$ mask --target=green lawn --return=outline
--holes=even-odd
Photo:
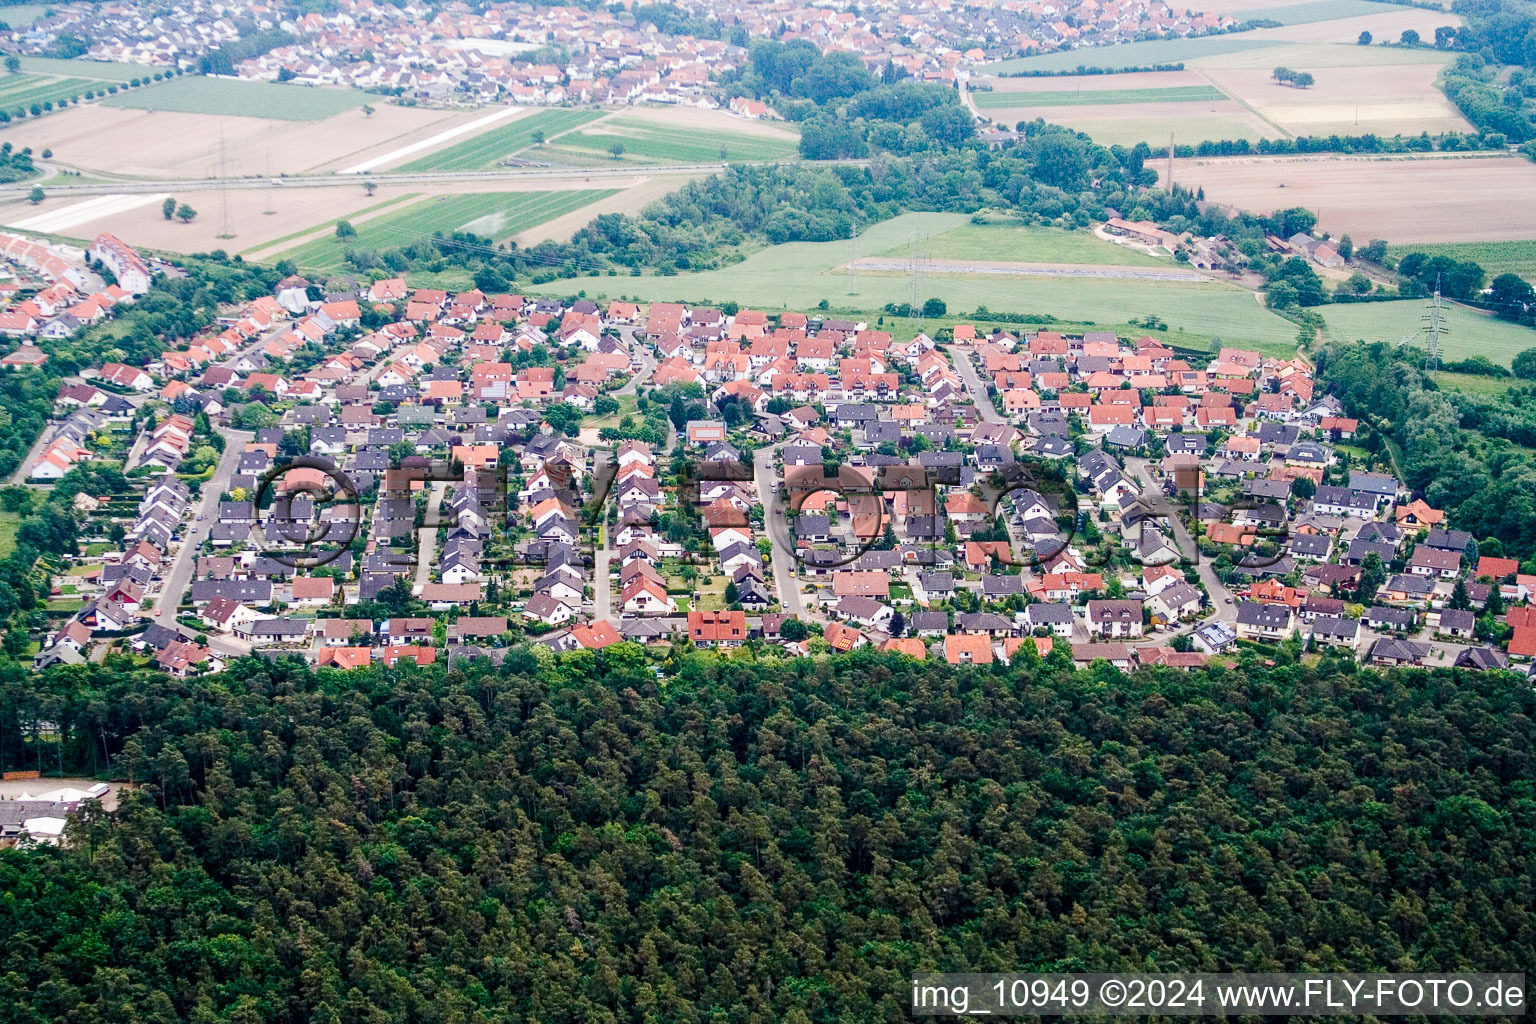
[[[249,116],[281,120],[306,121],[321,120],[363,105],[370,98],[362,92],[344,89],[328,89],[188,75],[109,97],[103,103],[108,106],[202,114]]]
[[[304,269],[331,273],[342,268],[344,252],[348,248],[376,250],[398,247],[434,233],[466,230],[495,238],[507,237],[611,195],[617,190],[595,189],[567,191],[453,194],[424,200],[356,225],[357,236],[343,239],[330,235],[299,246],[281,254]]]
[[[1442,255],[1458,260],[1469,260],[1480,264],[1488,274],[1489,279],[1506,272],[1515,273],[1529,280],[1536,280],[1536,240],[1518,240],[1518,241],[1390,245],[1388,252],[1397,259],[1416,251],[1431,256]]]
[[[977,92],[972,94],[977,108],[984,109],[1059,106],[1091,106],[1162,102],[1200,102],[1225,100],[1228,96],[1219,89],[1212,86],[1180,86],[1164,88],[1132,89],[1089,89],[1078,91],[1050,90]]]
[[[598,111],[550,108],[503,124],[439,151],[425,155],[397,169],[408,172],[473,170],[493,166],[506,157],[535,144],[533,134],[542,130],[546,139],[582,126],[603,115]]]
[[[1022,71],[1070,71],[1078,67],[1103,68],[1139,67],[1184,62],[1198,58],[1278,45],[1279,41],[1272,39],[1257,39],[1240,35],[1219,35],[1199,37],[1142,41],[1099,47],[1088,47],[1037,56],[1009,59],[984,69],[990,73],[1008,73]]]
[[[140,64],[85,60],[76,60],[22,56],[19,58],[23,72],[79,77],[108,82],[126,82],[134,78],[141,78],[163,70]],[[0,11],[1,19],[4,11]]]
[[[798,155],[798,139],[787,133],[777,137],[724,131],[679,129],[636,118],[617,117],[602,123],[600,131],[578,131],[561,137],[555,149],[612,160],[611,147],[617,144],[623,147],[622,160],[633,162],[666,162],[689,163],[712,162],[722,160],[747,161],[788,159]]]
[[[936,297],[944,300],[953,315],[982,305],[999,312],[1050,314],[1064,320],[1113,330],[1132,318],[1153,314],[1171,325],[1165,340],[1174,345],[1206,349],[1214,336],[1227,344],[1262,345],[1275,352],[1294,351],[1295,326],[1258,305],[1250,292],[1220,283],[946,274],[928,271],[921,277],[918,300]],[[726,269],[672,276],[582,277],[557,280],[528,290],[567,296],[582,290],[590,297],[617,298],[626,294],[644,301],[738,302],[767,310],[813,310],[824,299],[832,309],[880,315],[885,304],[911,302],[913,289],[906,272],[862,272],[852,279],[843,265],[855,254],[851,242],[795,243],[769,247]],[[871,226],[857,241],[858,254],[882,253],[912,241],[914,233],[939,234],[956,226],[956,214],[909,214]]]
[[[1055,228],[971,224],[968,218],[958,215],[934,215],[941,220],[941,230],[915,240],[909,239],[887,251],[875,255],[907,259],[916,247],[929,258],[1101,265],[1175,266],[1171,259],[1158,259],[1134,249],[1103,241],[1087,229],[1069,231]],[[950,218],[956,226],[943,228],[942,223]]]
[[[1450,331],[1441,338],[1442,359],[1455,361],[1478,354],[1504,366],[1509,366],[1514,356],[1526,349],[1536,347],[1536,331],[1479,314],[1461,306],[1446,304],[1445,319]],[[1419,335],[1425,303],[1419,299],[1388,302],[1333,305],[1318,307],[1325,319],[1329,336],[1335,340],[1398,341],[1411,335],[1422,345]]]
[[[18,74],[0,77],[0,108],[14,114],[18,111],[27,111],[33,103],[53,102],[80,97],[83,93],[100,87],[100,83],[89,79],[22,72]]]

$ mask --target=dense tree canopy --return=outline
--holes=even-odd
[[[1532,797],[1532,689],[1516,675],[1357,671],[1352,663],[1257,663],[1192,675],[1073,671],[1060,651],[1044,663],[956,670],[863,652],[821,661],[675,656],[663,683],[627,643],[557,663],[515,650],[504,667],[313,674],[295,662],[242,661],[221,676],[186,682],[132,674],[120,663],[33,675],[5,669],[1,758],[20,765],[18,720],[45,715],[67,729],[61,755],[77,766],[106,758],[145,784],[114,817],[75,825],[70,848],[0,851],[0,1021],[516,1021],[906,1021],[906,978],[916,969],[1522,970],[1536,958],[1536,803]]]

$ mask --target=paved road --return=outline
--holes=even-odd
[[[996,409],[986,387],[980,379],[972,362],[968,351],[952,346],[950,350],[957,371],[977,405],[981,418],[986,422],[1003,424],[1008,421]]]
[[[174,625],[179,604],[194,572],[196,557],[216,518],[219,496],[227,490],[243,449],[256,436],[251,432],[225,429],[223,433],[226,445],[212,478],[203,484],[200,499],[193,506],[193,519],[188,525],[177,556],[159,591],[154,621],[165,626]]]
[[[433,525],[418,529],[417,550],[417,565],[414,583],[414,593],[419,596],[423,591],[424,585],[431,581],[431,574],[435,561],[438,527]],[[437,482],[432,484],[426,515],[426,522],[435,524],[440,521],[441,505],[447,486],[446,482]]]
[[[779,163],[784,161],[733,161],[653,166],[616,163],[577,167],[537,167],[503,168],[483,171],[398,173],[382,171],[285,176],[208,177],[184,179],[120,180],[95,184],[53,185],[46,190],[49,197],[221,190],[253,190],[324,187],[357,187],[366,180],[395,185],[420,185],[585,179],[592,181],[633,178],[650,178],[719,173],[734,165]],[[35,182],[29,181],[21,185],[0,188],[0,199],[26,198]],[[867,159],[817,161],[817,166],[840,164],[863,166]]]
[[[1168,517],[1174,539],[1182,555],[1194,561],[1197,573],[1209,596],[1216,619],[1230,623],[1236,619],[1236,606],[1229,591],[1216,575],[1208,560],[1200,555],[1196,542],[1187,530],[1181,516],[1175,514]],[[1128,456],[1124,461],[1127,472],[1144,483],[1143,493],[1151,493],[1161,499],[1163,493],[1161,484],[1154,478],[1147,459]]]
[[[771,561],[775,584],[783,611],[798,618],[805,618],[805,609],[798,580],[794,573],[796,563],[789,553],[793,550],[793,542],[789,535],[787,516],[781,504],[774,466],[776,452],[786,441],[779,444],[758,448],[754,453],[754,480],[764,512],[764,526],[771,542]]]
[[[1055,277],[1190,282],[1208,280],[1203,274],[1171,268],[1165,270],[1110,267],[1074,267],[1039,264],[950,260],[927,260],[923,268],[931,272],[982,275]],[[850,262],[853,270],[910,273],[912,268],[909,261],[872,258],[863,258]]]

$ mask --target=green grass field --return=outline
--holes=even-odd
[[[1449,332],[1441,338],[1442,359],[1457,360],[1480,354],[1498,364],[1509,366],[1514,356],[1526,349],[1536,347],[1536,331],[1479,314],[1463,307],[1448,303],[1445,314]],[[1334,340],[1347,341],[1361,340],[1398,342],[1409,336],[1418,337],[1426,304],[1420,299],[1388,302],[1333,305],[1318,307],[1326,322],[1328,335]]]
[[[554,149],[583,156],[612,160],[611,148],[616,144],[624,147],[620,159],[629,162],[660,163],[702,163],[722,160],[745,161],[790,159],[798,155],[798,141],[792,136],[773,137],[724,131],[681,129],[659,125],[636,118],[617,117],[604,122],[600,131],[573,132],[561,138]]]
[[[33,103],[54,102],[81,96],[84,92],[98,88],[101,83],[90,79],[30,73],[23,73],[0,77],[0,108],[10,112],[27,111]]]
[[[1490,279],[1502,273],[1514,273],[1529,280],[1536,280],[1536,239],[1496,242],[1414,244],[1390,245],[1389,254],[1398,259],[1416,251],[1430,256],[1441,255],[1458,260],[1470,260],[1482,266]]]
[[[533,132],[542,131],[546,139],[579,127],[601,116],[599,112],[587,110],[552,109],[541,111],[500,125],[436,152],[428,154],[402,166],[396,170],[409,172],[474,170],[493,166],[507,156],[534,145]]]
[[[78,77],[110,82],[126,82],[134,78],[141,78],[163,70],[142,64],[20,56],[21,70],[25,72]],[[1,19],[4,11],[0,11]]]
[[[1369,0],[1311,0],[1311,2],[1245,11],[1234,15],[1239,21],[1260,20],[1276,21],[1288,26],[1323,21],[1343,19],[1390,12],[1394,10],[1393,5]]]
[[[369,98],[366,94],[352,90],[315,88],[188,75],[107,98],[103,103],[108,106],[187,113],[246,116],[295,121],[321,120],[363,105]]]
[[[1502,395],[1511,387],[1528,383],[1516,378],[1497,378],[1479,375],[1440,371],[1431,371],[1429,375],[1443,390],[1453,390],[1475,395]]]
[[[998,74],[1022,71],[1070,71],[1078,67],[1101,68],[1139,67],[1190,61],[1198,58],[1278,45],[1278,40],[1247,38],[1236,34],[1187,38],[1152,40],[1097,47],[1088,47],[1029,57],[1009,59],[985,68],[985,72]]]
[[[1042,90],[1010,92],[998,91],[973,93],[972,97],[979,109],[1061,106],[1091,106],[1162,102],[1200,102],[1224,100],[1228,98],[1221,90],[1212,86],[1181,86],[1165,88],[1135,89],[1089,89],[1081,91],[1048,91]]]
[[[42,16],[47,11],[52,9],[50,5],[28,4],[6,5],[0,12],[0,20],[13,28],[17,28],[29,25]]]
[[[612,195],[617,190],[592,190],[456,194],[421,201],[356,225],[357,236],[344,239],[330,235],[301,245],[282,253],[281,257],[293,260],[301,269],[332,273],[342,268],[345,249],[381,250],[401,246],[436,232],[466,230],[495,238],[504,238]]]
[[[907,259],[915,249],[931,259],[976,259],[993,261],[1112,265],[1174,266],[1171,259],[1160,260],[1139,251],[1104,241],[1087,229],[1070,231],[1053,228],[971,224],[968,217],[958,214],[947,215],[935,214],[933,218],[940,218],[933,233],[904,241],[891,249],[874,255]]]
[[[997,312],[1049,314],[1076,324],[1093,323],[1105,329],[1118,328],[1131,318],[1150,314],[1162,318],[1172,329],[1163,337],[1173,344],[1206,350],[1217,337],[1222,343],[1260,345],[1273,352],[1295,352],[1296,326],[1260,307],[1248,291],[1218,283],[945,274],[927,272],[919,282],[919,302],[931,297],[943,299],[954,314],[983,305]],[[911,302],[913,290],[907,274],[864,272],[852,277],[843,266],[855,253],[850,241],[821,243],[792,243],[769,247],[726,269],[672,276],[568,278],[528,289],[547,294],[570,295],[583,290],[590,297],[617,298],[626,294],[644,301],[735,301],[767,310],[813,310],[823,299],[834,309],[879,315],[886,304]],[[914,233],[937,235],[955,226],[953,214],[909,214],[873,226],[856,241],[858,254],[882,253],[911,242]],[[1147,333],[1139,328],[1126,327],[1126,333]]]

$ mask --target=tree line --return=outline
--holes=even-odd
[[[130,776],[137,784],[113,815],[91,814],[70,825],[66,847],[0,850],[0,1021],[444,1022],[906,1021],[910,974],[930,970],[1520,970],[1536,955],[1536,807],[1531,802],[1534,694],[1516,674],[1360,670],[1351,659],[1302,659],[1298,644],[1205,672],[1075,670],[1061,647],[1042,662],[1027,648],[1013,666],[953,668],[870,652],[791,661],[752,648],[729,660],[673,649],[659,680],[634,644],[560,656],[514,648],[499,669],[483,661],[418,669],[310,670],[296,660],[241,659],[219,677],[183,681],[135,669],[124,659],[33,674],[0,665],[0,764]],[[36,720],[59,723],[58,745],[23,738]]]

